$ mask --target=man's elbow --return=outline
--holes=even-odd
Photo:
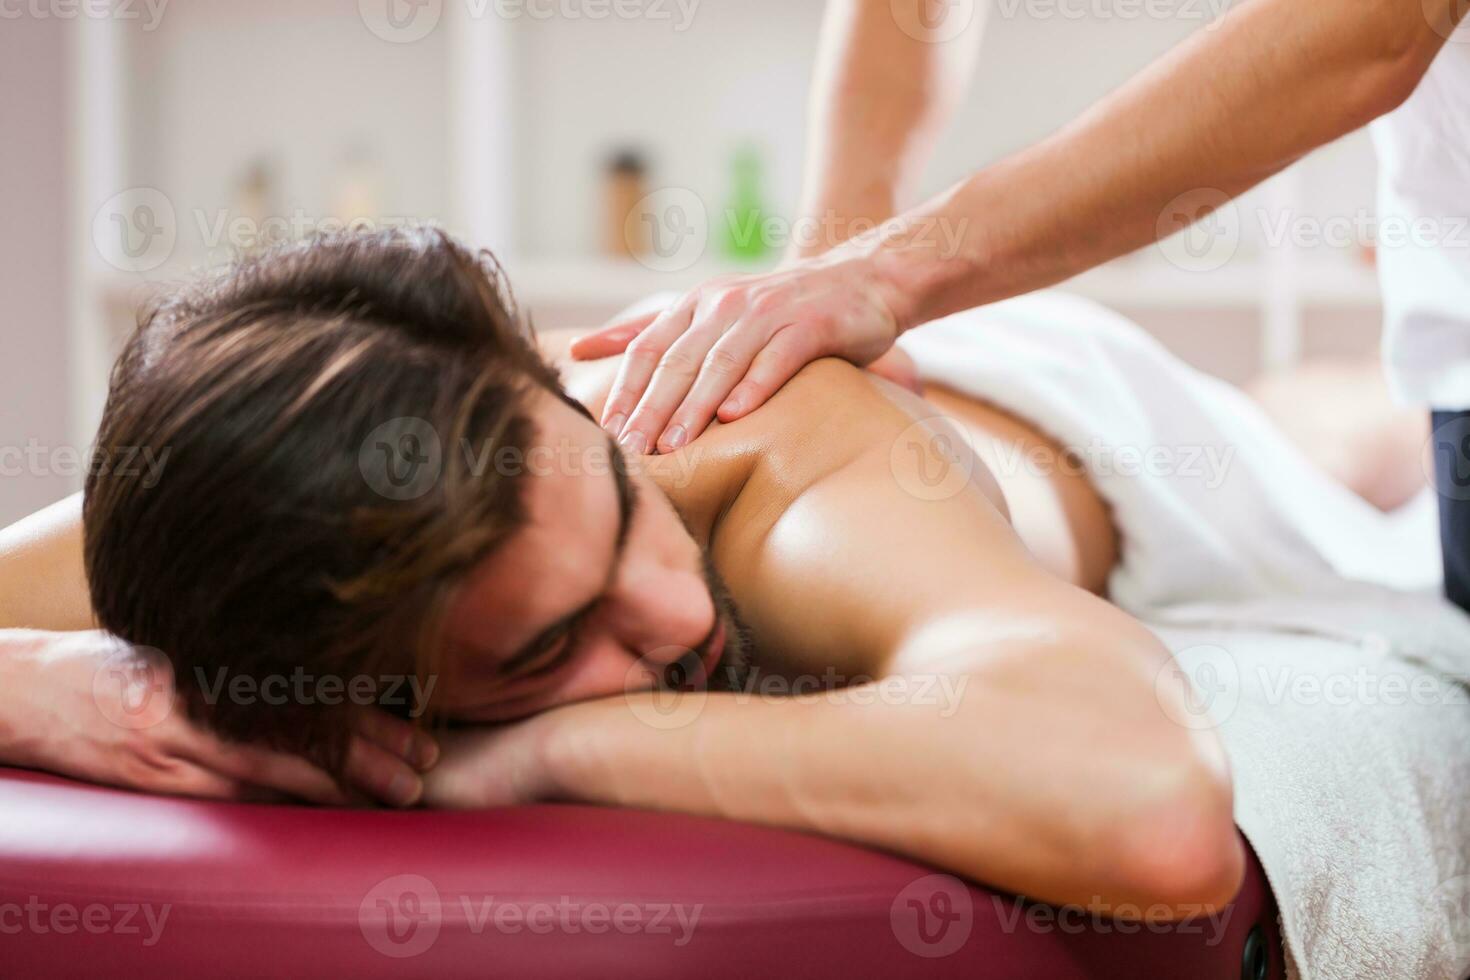
[[[1210,913],[1232,901],[1242,885],[1246,855],[1233,818],[1233,794],[1228,771],[1223,765],[1200,759],[1179,764],[1168,780],[1172,787],[1163,795],[1154,795],[1110,835],[1121,882],[1120,892],[1133,897],[1129,905],[1138,906],[1141,916],[1151,919],[1175,919]]]

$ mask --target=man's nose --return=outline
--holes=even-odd
[[[658,564],[637,566],[630,563],[623,570],[604,604],[607,626],[614,636],[634,654],[652,664],[662,665],[675,662],[705,640],[713,628],[715,612],[713,600],[703,576],[696,571],[670,569]]]

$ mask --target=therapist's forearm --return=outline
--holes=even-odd
[[[1386,113],[1409,95],[1436,53],[1453,18],[1451,0],[1394,3],[1368,0],[1252,0],[1229,14],[1215,30],[1198,33],[1053,137],[995,164],[899,219],[901,227],[871,249],[875,269],[893,296],[901,328],[1056,283],[1178,230],[1169,213],[1179,195],[1211,190],[1234,197],[1308,152]]]
[[[795,256],[819,255],[859,231],[892,216],[903,204],[926,163],[941,130],[968,87],[984,22],[978,15],[957,37],[936,44],[919,40],[902,30],[891,0],[832,0],[827,7],[813,80],[801,214],[822,231],[816,235],[797,236],[791,247]],[[917,7],[933,0],[898,0]]]

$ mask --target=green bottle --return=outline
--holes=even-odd
[[[723,215],[723,248],[727,257],[744,262],[753,262],[764,258],[771,250],[764,225],[767,216],[761,203],[761,165],[759,155],[753,147],[746,146],[736,152],[732,161],[732,187],[730,199]]]

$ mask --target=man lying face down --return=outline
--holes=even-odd
[[[412,676],[454,728],[424,786],[428,805],[483,806],[555,799],[678,810],[805,829],[885,848],[1013,892],[1111,913],[1126,905],[1166,918],[1230,900],[1243,873],[1227,767],[1214,734],[1174,723],[1184,684],[1152,633],[1098,596],[1115,548],[1105,509],[1071,466],[1000,478],[935,425],[936,407],[837,360],[814,362],[760,410],[669,455],[627,460],[592,419],[611,377],[600,361],[562,382],[516,316],[497,268],[438,232],[329,238],[272,252],[165,300],[145,321],[116,366],[98,447],[147,446],[170,453],[156,486],[97,472],[85,487],[85,560],[98,621],[126,640],[166,651],[192,712],[223,735],[339,762],[349,727],[343,712],[314,700],[221,697],[218,678]],[[942,395],[939,407],[966,429],[1012,445],[1049,446],[1042,435],[977,403]]]

